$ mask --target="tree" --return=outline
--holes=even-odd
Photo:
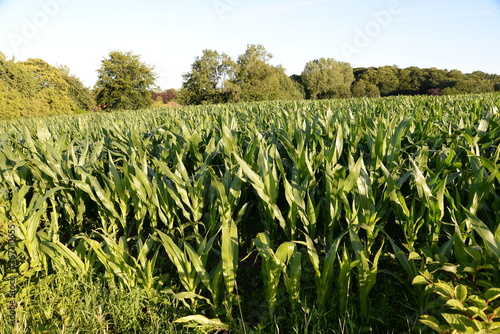
[[[70,74],[70,69],[64,66],[60,66],[59,69],[61,72],[63,78],[68,85],[68,94],[71,99],[76,103],[77,108],[81,110],[88,111],[94,107],[95,103],[94,97],[92,91],[81,82],[79,78],[75,76]]]
[[[33,75],[16,64],[11,60],[7,60],[5,56],[0,51],[0,118],[8,118],[29,115],[33,115],[33,107],[28,98],[36,96],[36,88],[35,79]]]
[[[236,64],[226,53],[220,54],[216,51],[212,50],[203,50],[203,56],[197,57],[191,66],[191,71],[183,75],[184,80],[182,97],[185,104],[196,104],[219,103],[227,102],[228,98],[227,93],[225,89],[225,85],[227,81],[234,77]]]
[[[293,80],[293,79],[286,75],[285,70],[282,66],[276,66],[272,68],[272,74],[269,79],[270,82],[269,86],[271,87],[267,99],[270,100],[295,100],[304,99],[305,95],[303,91],[303,87],[297,82]]]
[[[363,80],[359,80],[359,81],[354,82],[351,88],[352,96],[357,97],[380,97],[380,91],[377,86],[371,83],[367,82]]]
[[[149,107],[153,102],[150,96],[150,92],[154,86],[156,75],[153,71],[153,67],[141,62],[140,56],[128,52],[112,51],[107,59],[102,60],[101,66],[98,70],[98,80],[95,86],[95,98],[98,105],[108,105],[108,108],[117,109],[130,109],[135,110]]]
[[[398,68],[391,66],[385,66],[378,68],[371,68],[367,70],[360,75],[360,79],[370,83],[376,85],[380,91],[381,96],[385,96],[395,94],[398,88],[399,84],[398,73]]]
[[[331,58],[322,58],[311,61],[306,64],[301,76],[309,96],[312,99],[322,98],[345,97],[349,96],[350,92],[350,87],[354,79],[354,73],[350,63],[338,62]]]
[[[272,54],[267,51],[262,45],[251,45],[247,46],[246,52],[239,56],[237,62],[237,71],[235,79],[231,81],[232,96],[230,97],[234,101],[253,101],[276,100],[290,100],[303,98],[299,86],[291,79],[286,75],[285,70],[282,66],[272,66],[269,62],[272,58]]]
[[[468,79],[475,83],[475,84],[472,90],[468,91],[468,93],[484,93],[493,92],[494,90],[494,84],[495,84],[492,77],[488,74],[484,72],[480,71],[475,71],[467,75]]]
[[[27,71],[33,75],[36,89],[36,96],[30,99],[35,109],[36,114],[46,115],[67,114],[71,114],[77,109],[77,105],[74,100],[70,97],[69,90],[70,87],[63,77],[63,73],[57,68],[47,63],[41,59],[28,59],[27,61],[18,63],[18,65],[23,67]],[[32,86],[31,81],[27,85]]]
[[[175,89],[171,89],[160,92],[151,91],[151,97],[154,101],[158,101],[164,104],[177,99],[177,93]]]
[[[7,87],[19,91],[23,95],[28,98],[35,98],[38,90],[37,84],[34,75],[24,67],[17,63],[12,60],[7,60],[5,56],[0,52],[0,80],[4,81]]]
[[[377,87],[379,88],[380,92],[383,96],[394,94],[398,88],[399,84],[398,74],[399,68],[392,66],[383,66],[378,69],[378,80]]]
[[[422,70],[424,71],[425,80],[422,85],[421,89],[421,93],[425,93],[434,88],[440,88],[440,89],[444,88],[445,84],[448,80],[447,81],[448,76],[448,72],[445,70],[438,69],[434,67]]]
[[[299,89],[301,93],[301,94],[304,98],[306,95],[306,88],[301,75],[294,74],[290,76],[290,78],[296,85]]]
[[[446,89],[443,94],[472,94],[470,93],[478,94],[482,93],[493,92],[495,88],[494,84],[488,80],[478,78],[473,75],[469,74],[470,75],[466,75],[464,79],[457,82],[457,84],[450,90]]]
[[[93,104],[92,95],[89,89],[84,87],[78,78],[70,75],[67,67],[57,68],[40,59],[29,59],[24,62],[16,63],[12,60],[8,60],[0,53],[0,105],[1,109],[0,116],[7,117],[30,116],[38,116],[62,114],[69,114],[79,109],[89,110]]]
[[[397,94],[408,95],[416,95],[421,93],[421,87],[425,79],[423,70],[417,67],[407,67],[409,68],[400,69],[398,73],[399,86],[397,90]]]

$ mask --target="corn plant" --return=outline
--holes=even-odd
[[[137,293],[148,308],[168,298],[181,310],[178,323],[199,326],[200,331],[231,329],[238,331],[234,307],[241,306],[240,327],[247,328],[242,313],[258,331],[272,329],[283,332],[325,332],[360,331],[369,323],[376,332],[419,331],[418,325],[396,322],[394,307],[381,305],[376,314],[368,309],[378,296],[393,292],[408,305],[404,318],[435,317],[439,330],[452,332],[455,316],[446,318],[426,305],[437,305],[449,314],[461,314],[483,323],[464,324],[474,330],[496,330],[483,316],[491,317],[497,308],[483,310],[483,302],[496,305],[498,298],[492,299],[498,286],[500,188],[500,122],[498,93],[486,95],[302,101],[280,101],[146,110],[87,115],[16,119],[0,122],[0,225],[15,222],[20,270],[20,306],[32,309],[30,290],[53,275],[70,271],[102,281],[108,291]],[[259,255],[270,317],[258,317],[262,296],[252,292],[260,284],[239,261],[253,251]],[[446,285],[456,291],[446,297],[429,287],[432,282]],[[0,250],[2,276],[7,272],[8,251]],[[378,278],[381,272],[402,288],[392,288]],[[293,323],[279,320],[293,316]]]
[[[326,301],[332,285],[334,277],[334,264],[337,254],[338,248],[342,239],[348,232],[344,232],[338,237],[337,237],[328,251],[325,256],[323,264],[321,266],[319,255],[312,239],[307,235],[305,234],[306,242],[297,242],[306,246],[308,255],[314,270],[314,276],[316,287],[316,306],[320,315],[324,310]],[[339,276],[340,283],[343,284],[347,279],[348,273],[344,272],[340,272],[342,276]]]
[[[288,227],[282,213],[277,204],[279,191],[278,168],[273,162],[274,159],[280,159],[277,155],[276,149],[271,146],[265,147],[261,146],[259,151],[258,166],[260,175],[255,172],[247,162],[235,154],[234,156],[240,165],[244,174],[249,180],[261,200],[261,203],[265,212],[265,221],[266,229],[272,239],[276,234],[275,222],[277,221],[283,230],[290,236],[292,233]]]
[[[280,245],[275,252],[272,250],[269,236],[265,233],[259,233],[254,241],[255,246],[262,259],[262,273],[264,281],[266,299],[269,305],[269,317],[273,319],[277,302],[277,289],[282,273],[286,272],[287,265],[292,265],[291,274],[286,276],[286,286],[292,300],[296,307],[299,300],[298,286],[300,271],[295,266],[300,266],[299,257],[294,255],[297,247],[291,242],[286,242]]]

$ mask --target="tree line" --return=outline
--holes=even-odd
[[[322,58],[308,62],[301,74],[288,76],[282,65],[276,66],[271,64],[272,55],[261,45],[252,45],[234,60],[226,54],[211,50],[203,50],[202,55],[196,57],[189,71],[183,75],[182,89],[178,90],[171,89],[162,92],[155,84],[156,76],[153,67],[142,62],[139,56],[131,52],[111,51],[98,70],[98,80],[92,89],[87,87],[64,66],[55,67],[40,59],[30,59],[18,62],[7,58],[0,51],[0,117],[38,116],[64,114],[103,109],[136,109],[147,108],[154,104],[161,105],[173,101],[188,105],[273,100],[322,99],[357,97],[375,97],[395,95],[443,95],[500,91],[500,75],[481,72],[466,73],[456,70],[410,67],[401,69],[396,66],[353,68],[349,63],[337,61],[331,58]]]
[[[6,59],[5,55],[0,52],[0,117],[38,116],[68,114],[90,110],[94,105],[94,99],[92,91],[83,85],[81,81],[75,76],[71,75],[68,68],[63,66],[55,67],[40,59],[29,59],[25,61],[18,62]]]
[[[225,53],[220,54],[213,50],[204,50],[202,56],[196,57],[191,66],[191,71],[185,74],[182,88],[179,95],[184,104],[203,104],[282,99],[324,99],[354,97],[375,97],[395,95],[446,95],[500,91],[500,75],[486,73],[479,71],[465,74],[458,70],[445,70],[434,68],[425,68],[411,67],[402,69],[396,66],[390,66],[363,68],[353,68],[349,63],[337,61],[331,58],[323,58],[309,61],[300,75],[286,76],[283,66],[272,66],[269,61],[273,56],[261,45],[249,45],[246,51],[235,62]]]

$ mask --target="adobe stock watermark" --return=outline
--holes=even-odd
[[[221,20],[225,19],[226,14],[232,12],[244,2],[244,0],[218,0],[213,2],[213,6],[217,14]]]
[[[39,35],[40,31],[47,27],[51,20],[60,13],[61,7],[69,3],[74,0],[40,0],[38,3],[38,9],[29,17],[25,17],[22,19],[20,29],[16,32],[11,32],[6,35],[14,51],[17,53],[22,45],[26,45],[31,40]]]
[[[16,226],[12,221],[8,226],[8,247],[9,265],[11,274],[10,281],[10,287],[9,296],[11,300],[9,305],[10,315],[9,313],[10,319],[9,323],[13,327],[15,327],[17,318],[16,313],[17,303],[16,299],[17,289],[17,254],[16,247],[17,243],[16,230]]]
[[[370,45],[374,39],[380,35],[384,29],[392,23],[395,16],[400,15],[403,11],[402,0],[390,0],[385,9],[377,11],[371,13],[371,19],[362,27],[356,27],[354,30],[354,37],[351,43],[342,42],[340,45],[341,50],[345,59],[349,59],[354,55],[360,54],[362,50]],[[406,0],[406,2],[410,2],[413,0]]]

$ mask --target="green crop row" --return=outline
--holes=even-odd
[[[492,95],[446,97],[397,97],[381,99],[352,99],[329,101],[271,102],[148,110],[118,113],[22,119],[0,122],[0,224],[2,228],[1,273],[3,282],[0,299],[8,306],[10,279],[16,275],[18,329],[60,322],[64,315],[32,310],[37,309],[30,291],[62,273],[72,273],[76,280],[102,281],[107,291],[118,291],[124,294],[140,291],[150,307],[169,301],[187,315],[174,320],[204,333],[224,329],[243,333],[256,332],[345,333],[369,331],[382,332],[491,332],[500,331],[500,190],[500,96]],[[14,274],[9,266],[9,226],[15,226],[18,271]],[[3,330],[9,331],[7,307],[2,312]]]

